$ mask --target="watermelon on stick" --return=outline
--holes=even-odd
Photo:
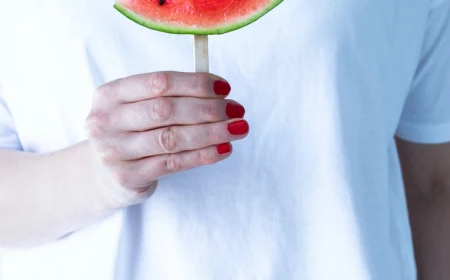
[[[207,35],[221,34],[233,31],[243,27],[257,20],[281,3],[284,0],[116,0],[115,8],[124,15],[135,22],[151,29],[168,33],[181,34],[190,34],[195,35],[194,39],[196,70],[198,72],[208,72],[208,40]]]

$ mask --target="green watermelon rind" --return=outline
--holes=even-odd
[[[239,29],[252,23],[256,21],[269,12],[285,0],[273,0],[268,6],[263,9],[259,10],[252,15],[248,17],[241,21],[225,25],[215,28],[199,28],[188,26],[189,27],[170,25],[172,24],[160,23],[147,19],[137,14],[125,7],[121,5],[116,3],[113,7],[126,17],[140,25],[155,30],[168,33],[175,34],[207,35],[217,35],[227,33]]]

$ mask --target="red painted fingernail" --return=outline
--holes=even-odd
[[[247,122],[243,120],[238,121],[234,122],[228,124],[228,131],[233,135],[239,135],[246,134],[249,130],[249,126]]]
[[[224,143],[226,144],[222,144],[217,146],[217,150],[218,154],[222,155],[225,154],[230,153],[231,151],[231,147],[229,143]]]
[[[245,114],[245,108],[242,106],[238,104],[234,103],[228,103],[226,107],[226,113],[229,118],[243,118]]]
[[[223,81],[219,80],[216,80],[214,83],[214,92],[218,95],[220,95],[225,96],[229,94],[231,90],[231,87],[228,82]]]

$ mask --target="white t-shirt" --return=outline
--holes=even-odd
[[[410,141],[432,143],[450,141],[450,1],[416,0],[362,0],[287,0],[261,20],[243,29],[221,36],[212,36],[210,41],[211,71],[228,79],[233,87],[231,97],[246,106],[251,133],[245,140],[235,143],[233,156],[222,162],[164,178],[153,197],[142,205],[131,207],[97,224],[49,244],[26,251],[6,251],[4,262],[4,280],[42,279],[49,280],[168,280],[254,279],[343,280],[414,280],[416,274],[404,191],[394,139],[395,134]],[[94,87],[117,78],[139,73],[163,70],[193,71],[192,36],[169,35],[148,30],[128,20],[112,8],[113,0],[30,0],[4,2],[0,10],[0,118],[0,146],[34,152],[54,151],[84,140],[83,121],[89,111]]]

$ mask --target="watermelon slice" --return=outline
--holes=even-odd
[[[152,29],[164,32],[178,34],[210,35],[215,34],[223,34],[243,27],[257,20],[281,3],[284,0],[117,0],[114,7],[124,15],[139,24]]]

